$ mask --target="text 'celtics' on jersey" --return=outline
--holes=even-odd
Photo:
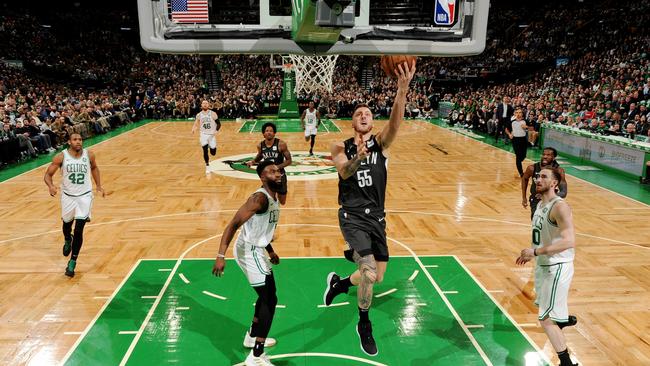
[[[72,197],[77,197],[92,192],[91,173],[91,168],[89,155],[86,149],[83,149],[80,157],[76,158],[71,155],[68,150],[63,150],[63,160],[61,168],[62,178],[61,188],[63,193]]]

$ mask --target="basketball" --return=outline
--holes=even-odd
[[[409,66],[416,61],[416,57],[408,55],[385,55],[381,57],[381,66],[386,75],[392,78],[397,79],[397,73],[399,72],[398,65],[406,62]]]

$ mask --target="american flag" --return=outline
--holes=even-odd
[[[209,23],[208,10],[208,0],[171,0],[171,9],[172,21],[180,23]]]

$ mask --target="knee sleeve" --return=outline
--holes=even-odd
[[[215,157],[217,150],[216,148],[212,149],[211,147],[210,152],[210,153],[213,157],[214,155]]]

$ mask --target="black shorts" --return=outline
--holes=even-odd
[[[281,195],[286,195],[287,193],[287,179],[286,172],[283,171],[282,174],[282,181],[281,183],[282,185],[280,189],[277,193]]]
[[[339,222],[340,228],[347,245],[361,256],[364,256],[372,254],[377,261],[387,262],[389,259],[389,253],[386,240],[385,227],[386,229],[385,214],[382,210],[373,212],[368,211],[354,212],[341,208],[339,211]]]

